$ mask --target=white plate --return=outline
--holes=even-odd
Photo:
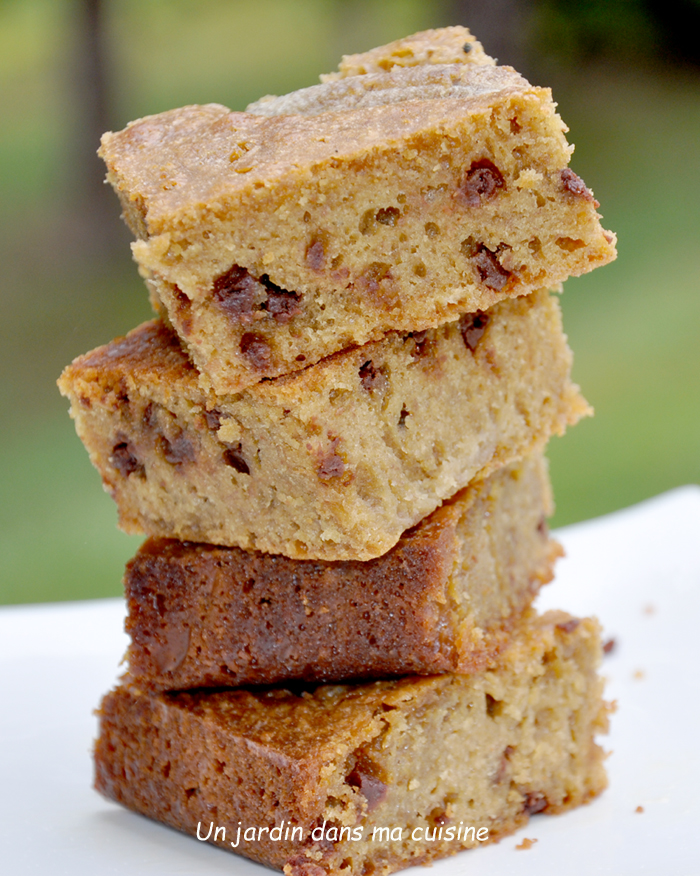
[[[700,702],[700,487],[685,487],[631,509],[559,532],[568,552],[558,568],[557,579],[543,592],[539,606],[564,608],[579,614],[595,613],[618,644],[602,670],[609,679],[607,694],[620,704],[605,746],[613,752],[609,760],[610,789],[594,803],[559,817],[535,816],[525,829],[495,845],[457,855],[433,866],[433,876],[523,874],[696,876],[700,871],[700,855],[695,833],[700,823],[700,744],[697,740]],[[107,803],[92,790],[91,744],[95,726],[92,710],[113,681],[127,641],[121,629],[124,611],[121,599],[81,603],[0,609],[0,856],[3,872],[17,876],[110,876],[162,876],[223,874],[245,876],[267,872],[260,867]],[[514,850],[525,836],[539,841],[529,850]]]

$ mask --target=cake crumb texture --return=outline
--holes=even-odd
[[[593,737],[607,729],[607,714],[596,669],[601,651],[598,623],[557,612],[540,617],[529,615],[495,665],[475,675],[446,675],[353,685],[166,693],[154,693],[123,686],[105,696],[99,714],[100,728],[95,750],[96,788],[104,795],[136,811],[191,834],[206,838],[231,851],[238,826],[255,828],[255,839],[241,834],[235,851],[291,875],[386,873],[446,856],[479,844],[473,835],[454,839],[460,824],[486,830],[486,841],[495,841],[526,824],[531,813],[558,813],[592,799],[605,788],[604,755]],[[284,826],[301,828],[302,838],[285,839]],[[281,827],[280,840],[270,839],[270,828]],[[382,836],[375,828],[395,829]]]

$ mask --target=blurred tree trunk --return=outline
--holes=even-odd
[[[101,135],[110,128],[111,119],[110,108],[109,68],[107,54],[106,25],[106,0],[74,0],[76,33],[74,63],[74,89],[76,130],[74,136],[74,150],[75,206],[77,210],[82,241],[95,256],[109,255],[125,244],[125,237],[121,227],[118,204],[110,188],[104,184],[105,166],[96,154]]]
[[[528,77],[531,66],[528,48],[529,26],[534,0],[448,0],[446,12],[449,17],[449,24],[466,26],[482,44],[486,52],[497,59],[499,63],[511,66]]]

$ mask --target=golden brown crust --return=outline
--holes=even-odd
[[[593,736],[607,729],[606,708],[600,697],[602,684],[595,671],[600,656],[599,626],[590,619],[579,621],[560,611],[539,618],[530,616],[495,665],[481,673],[313,688],[155,694],[124,686],[107,695],[100,710],[100,732],[95,751],[97,789],[111,799],[189,833],[206,837],[231,851],[239,822],[243,830],[237,852],[292,874],[363,873],[370,867],[379,875],[479,844],[473,840],[424,842],[420,831],[462,823],[484,829],[491,842],[524,824],[532,812],[559,812],[587,801],[606,787],[602,753]],[[361,829],[360,841],[312,840],[310,834],[325,823],[325,827]],[[374,827],[399,827],[403,836],[371,839]],[[303,839],[284,837],[284,826],[302,827]],[[242,834],[249,827],[268,829],[251,841]],[[268,835],[273,826],[282,827],[280,839]]]
[[[125,587],[128,611],[126,629],[132,639],[128,654],[130,680],[139,686],[163,690],[276,683],[291,679],[329,681],[457,671],[472,672],[482,669],[507,640],[510,629],[548,579],[561,548],[549,538],[545,521],[552,505],[544,460],[538,457],[508,466],[483,482],[477,481],[402,536],[392,551],[374,561],[325,563],[171,540],[148,539],[126,568]]]
[[[76,360],[59,380],[61,391],[70,397],[77,430],[120,509],[120,523],[127,531],[281,553],[296,559],[370,559],[388,551],[404,532],[471,481],[542,447],[552,434],[558,434],[589,410],[569,379],[571,358],[562,333],[557,302],[545,292],[501,303],[486,314],[472,316],[420,335],[389,335],[383,341],[339,353],[296,374],[264,382],[232,396],[207,395],[197,386],[196,374],[169,331],[157,322],[142,326],[127,337]]]

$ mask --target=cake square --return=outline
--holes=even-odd
[[[568,166],[571,150],[548,89],[534,87],[510,68],[486,63],[432,63],[442,59],[454,61],[454,36],[443,46],[437,31],[421,46],[382,48],[345,64],[337,78],[279,98],[265,98],[239,114],[217,105],[187,107],[138,120],[119,133],[105,135],[100,151],[130,227],[138,239],[132,248],[158,313],[169,321],[184,342],[205,388],[230,394],[262,379],[297,371],[343,348],[379,339],[389,331],[422,331],[491,305],[504,298],[527,294],[608,262],[615,257],[614,236],[601,228],[593,194]],[[419,64],[398,66],[397,53]]]
[[[558,434],[589,410],[570,378],[571,356],[562,331],[557,299],[545,292],[503,301],[489,310],[423,333],[393,334],[378,342],[344,351],[295,374],[260,383],[237,394],[220,396],[202,391],[197,374],[171,331],[157,321],[143,325],[124,338],[77,359],[62,375],[58,386],[71,400],[77,431],[119,508],[121,526],[125,531],[283,554],[295,559],[368,560],[387,552],[407,530],[470,482],[543,447],[552,434]]]

